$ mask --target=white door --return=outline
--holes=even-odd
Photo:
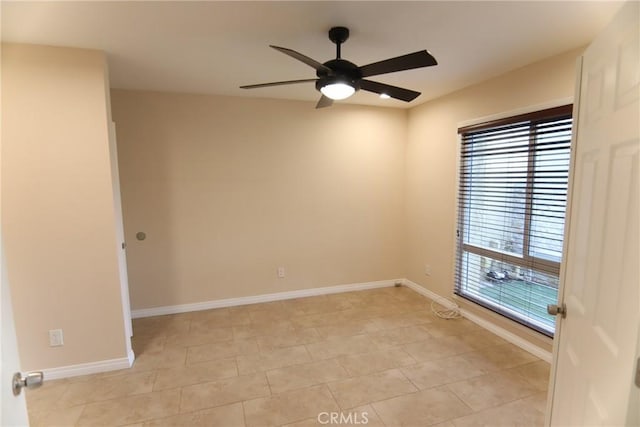
[[[634,420],[640,403],[633,379],[635,373],[640,322],[639,209],[640,177],[639,171],[640,125],[639,2],[631,1],[624,5],[612,22],[587,49],[582,58],[576,97],[575,145],[569,219],[567,229],[561,298],[566,304],[567,318],[559,321],[554,348],[554,364],[550,388],[549,423],[556,426],[627,425]]]
[[[24,426],[28,425],[28,418],[24,391],[17,396],[13,395],[11,386],[13,374],[20,371],[20,366],[17,347],[17,343],[12,308],[11,297],[9,285],[7,278],[6,265],[2,248],[0,246],[1,270],[0,297],[1,323],[1,344],[0,377],[1,385],[0,397],[1,401],[0,408],[0,426]]]
[[[112,186],[114,197],[114,206],[116,221],[117,245],[120,282],[125,329],[127,340],[127,351],[131,361],[133,356],[130,339],[133,335],[130,305],[128,279],[126,256],[126,247],[124,233],[119,176],[115,123],[111,122],[109,130],[109,145],[112,181]]]

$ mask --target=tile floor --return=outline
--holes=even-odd
[[[407,288],[379,289],[134,320],[134,349],[138,360],[131,369],[48,382],[41,388],[27,392],[30,419],[33,426],[79,426],[92,425],[115,426],[281,426],[346,425],[402,426],[436,425],[441,426],[538,426],[543,424],[549,368],[548,364],[464,319],[442,320],[431,313],[429,300]]]

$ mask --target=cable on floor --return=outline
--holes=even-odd
[[[454,319],[462,317],[459,306],[453,300],[443,297],[439,297],[431,301],[431,309],[434,314],[438,317],[444,319]]]

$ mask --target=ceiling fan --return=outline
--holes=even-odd
[[[378,94],[384,98],[393,98],[408,102],[419,96],[420,92],[410,90],[365,79],[367,77],[400,71],[437,65],[436,59],[425,50],[412,53],[365,65],[360,67],[351,62],[341,58],[341,45],[349,38],[349,30],[345,27],[332,27],[329,32],[329,39],[336,44],[336,59],[321,63],[298,52],[287,48],[270,45],[270,47],[294,58],[310,66],[316,70],[317,78],[275,82],[240,86],[243,89],[251,89],[274,86],[311,82],[315,82],[316,89],[320,91],[322,95],[315,108],[322,108],[331,106],[334,100],[346,99],[360,89]]]

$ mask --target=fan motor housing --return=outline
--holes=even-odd
[[[349,61],[341,59],[336,59],[325,62],[324,65],[333,71],[330,73],[322,69],[318,70],[316,74],[319,78],[316,82],[316,89],[319,90],[328,84],[341,82],[350,85],[357,91],[360,89],[360,81],[362,77],[358,66]]]

